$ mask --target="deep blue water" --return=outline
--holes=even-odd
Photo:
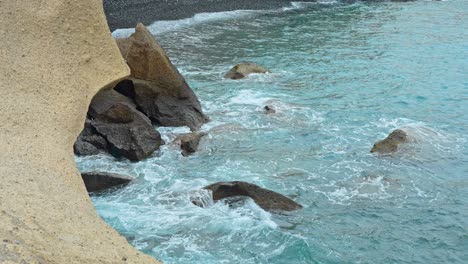
[[[240,11],[198,15],[190,19],[168,22],[156,22],[150,28],[197,94],[211,120],[203,129],[209,133],[202,142],[199,152],[190,157],[182,157],[177,145],[169,143],[177,133],[189,131],[185,128],[158,128],[168,143],[149,159],[138,163],[119,161],[104,155],[76,158],[81,170],[107,170],[136,176],[135,183],[110,195],[93,197],[93,201],[100,215],[139,249],[168,263],[468,263],[468,57],[468,1],[464,0],[399,2],[383,2],[343,4],[338,2],[296,3],[290,8],[271,11]],[[216,204],[208,208],[200,208],[190,203],[200,188],[211,183],[232,180],[248,181],[289,196],[304,206],[302,210],[282,215],[267,213],[251,202],[237,208]],[[368,153],[374,142],[383,138],[395,128],[404,128],[413,140],[392,156],[380,156]],[[240,61],[254,61],[270,69],[272,74],[254,75],[240,81],[224,80],[222,75]],[[276,114],[266,116],[261,109],[267,103],[278,109]],[[117,30],[114,36],[126,36],[129,30]]]

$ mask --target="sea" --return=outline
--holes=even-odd
[[[99,215],[139,250],[167,264],[197,263],[201,264],[398,263],[468,263],[468,0],[391,2],[387,1],[343,1],[321,0],[315,2],[293,2],[282,8],[254,10],[245,9],[211,13],[199,13],[189,18],[154,22],[148,26],[198,97],[210,121],[201,128],[207,133],[194,155],[184,157],[174,139],[178,134],[190,132],[186,127],[155,127],[167,143],[148,159],[135,163],[102,154],[75,158],[81,171],[108,171],[135,176],[134,183],[115,191],[91,196]],[[219,181],[246,181],[285,195],[304,206],[301,210],[284,213],[267,213],[251,200],[236,206],[213,202],[208,194],[199,189]],[[373,145],[395,129],[404,129],[411,140],[391,155],[369,153]],[[223,79],[224,74],[239,62],[254,62],[270,69],[269,74],[253,74],[242,80]],[[134,29],[120,28],[112,31],[115,38],[130,36]],[[202,197],[207,202],[204,208],[194,205],[191,200]],[[267,104],[277,111],[267,115],[264,110]]]

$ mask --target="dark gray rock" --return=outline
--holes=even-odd
[[[90,120],[86,119],[84,128],[78,137],[74,145],[74,153],[78,155],[95,155],[102,151],[108,151],[108,144],[105,138],[98,134],[92,125]]]
[[[131,99],[111,89],[101,91],[93,98],[88,111],[88,115],[91,119],[86,122],[85,127],[75,144],[75,153],[85,155],[97,154],[96,149],[105,151],[118,158],[126,158],[132,161],[139,161],[151,155],[163,142],[158,131],[154,129],[150,121],[144,114],[137,110]]]
[[[92,144],[88,142],[80,140],[77,140],[74,145],[74,153],[77,155],[83,156],[90,155],[95,155],[99,154],[100,150],[95,146]]]
[[[234,181],[230,182],[220,182],[204,187],[204,189],[211,190],[213,195],[213,200],[216,201],[227,198],[233,197],[244,196],[252,198],[261,208],[267,211],[277,212],[286,211],[291,211],[301,209],[301,205],[286,197],[278,193],[258,186],[250,183],[239,181]]]
[[[85,172],[81,174],[82,178],[88,192],[98,192],[110,189],[117,186],[126,184],[130,183],[133,179],[132,177],[114,173],[102,172]]]
[[[139,161],[148,157],[163,144],[160,134],[153,127],[149,119],[131,105],[127,103],[121,102],[114,105],[106,111],[100,114],[93,120],[92,125],[100,135],[106,138],[109,145],[109,153],[118,158],[123,157],[133,161]]]

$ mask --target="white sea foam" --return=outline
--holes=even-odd
[[[157,21],[147,26],[150,32],[156,35],[163,33],[177,30],[201,24],[219,21],[223,21],[233,19],[249,17],[264,13],[273,13],[306,8],[307,6],[317,4],[313,2],[291,2],[291,5],[277,10],[240,10],[217,12],[213,12],[199,13],[189,18],[174,20],[167,20]],[[112,32],[113,38],[124,38],[129,36],[134,32],[134,28],[123,28],[121,29],[117,29]],[[318,2],[322,4],[334,4],[338,1],[329,1],[325,0]]]
[[[152,33],[156,35],[166,32],[174,31],[180,29],[189,27],[200,24],[218,21],[228,20],[243,17],[254,15],[263,12],[262,10],[236,10],[234,11],[230,11],[207,13],[201,13],[197,14],[192,17],[183,19],[175,20],[169,20],[157,21],[147,26],[148,30]],[[128,28],[126,29],[118,29],[112,32],[113,38],[122,38],[127,37],[135,32],[133,28]]]

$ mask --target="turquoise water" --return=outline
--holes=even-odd
[[[185,128],[158,128],[168,143],[150,159],[137,163],[116,160],[104,155],[76,158],[81,170],[107,170],[136,176],[135,184],[109,195],[92,197],[100,215],[139,249],[167,263],[468,263],[468,127],[468,0],[399,2],[384,2],[343,4],[338,2],[296,3],[289,8],[272,11],[241,11],[198,15],[194,18],[170,22],[158,22],[150,27],[199,97],[206,112],[212,121],[202,128],[210,133],[202,142],[198,153],[188,158],[181,156],[177,145],[170,143],[177,133],[189,131]],[[286,214],[269,214],[251,202],[232,209],[222,203],[199,209],[190,199],[200,194],[199,189],[211,183],[228,180],[248,181],[287,195],[305,206],[302,210]],[[413,141],[393,156],[379,156],[368,153],[373,143],[397,128],[404,128],[410,135]],[[272,70],[270,75],[255,75],[240,81],[223,80],[222,75],[239,61],[254,61]],[[274,105],[278,113],[266,116],[261,110],[265,104]],[[127,29],[113,33],[119,37],[129,33]]]

